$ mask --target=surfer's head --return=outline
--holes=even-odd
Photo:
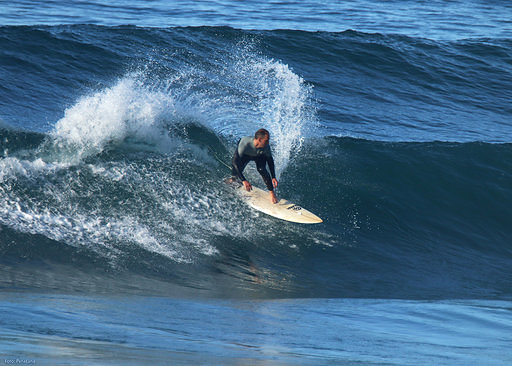
[[[263,148],[268,144],[270,135],[268,131],[268,130],[262,128],[257,131],[256,132],[254,138],[254,144],[256,148]]]

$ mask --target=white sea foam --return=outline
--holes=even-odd
[[[173,97],[168,93],[152,90],[143,85],[137,74],[130,74],[116,82],[114,86],[83,97],[74,105],[65,111],[64,117],[56,123],[52,136],[56,141],[71,144],[77,161],[123,143],[126,139],[130,138],[137,142],[152,146],[164,152],[173,150],[179,142],[169,136],[168,123],[175,118],[176,110]]]
[[[15,180],[19,177],[24,177],[29,178],[40,172],[53,173],[57,170],[69,166],[66,164],[58,164],[48,163],[39,158],[32,161],[13,157],[6,157],[0,160],[0,184],[8,180]]]

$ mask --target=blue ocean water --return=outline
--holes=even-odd
[[[512,213],[512,5],[505,1],[349,1],[345,2],[131,1],[19,1],[2,4],[0,19],[0,355],[6,364],[222,364],[507,365],[512,363]],[[220,162],[228,162],[239,138],[261,127],[268,128],[280,183],[278,194],[302,205],[325,219],[322,225],[304,226],[280,221],[253,211],[238,200],[222,182],[229,173]],[[257,171],[251,165],[246,172],[253,184],[262,186]]]

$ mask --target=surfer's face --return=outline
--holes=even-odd
[[[265,138],[259,138],[254,140],[254,144],[256,148],[263,148],[267,145],[269,141],[269,137],[267,136],[263,137]]]

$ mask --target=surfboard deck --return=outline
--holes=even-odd
[[[324,221],[321,218],[309,211],[296,204],[284,199],[280,199],[278,203],[274,204],[270,201],[269,192],[253,186],[251,191],[248,192],[243,185],[237,189],[237,192],[248,205],[253,208],[268,215],[284,220],[296,223],[309,224],[321,223]]]

